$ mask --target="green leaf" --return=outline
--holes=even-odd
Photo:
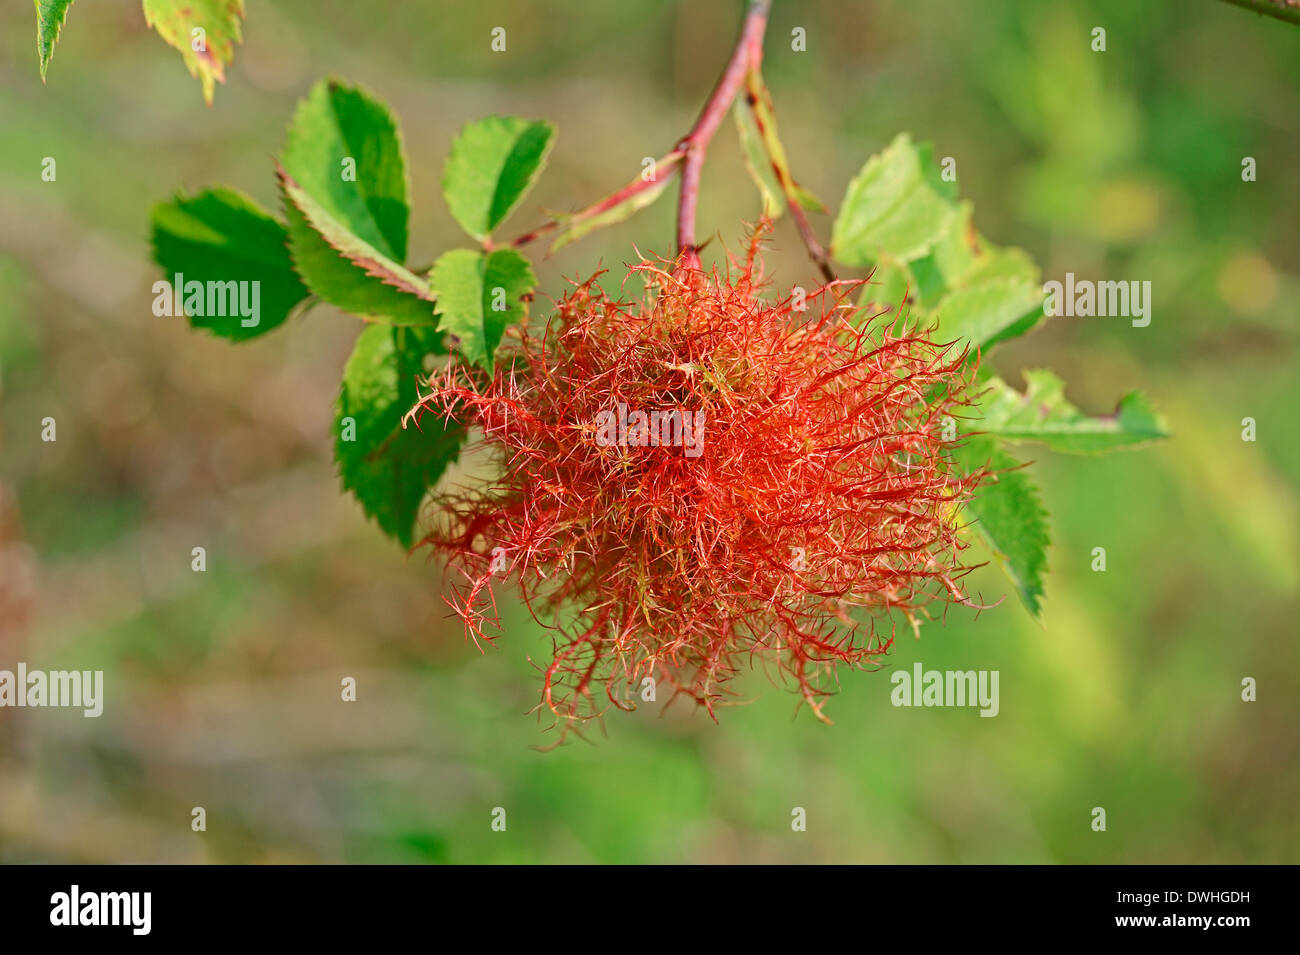
[[[434,314],[427,282],[404,267],[408,238],[407,176],[400,131],[385,105],[361,89],[330,78],[317,84],[298,108],[290,127],[279,170],[289,225],[291,256],[310,288],[323,299],[348,311],[401,324],[433,324]]]
[[[747,170],[761,195],[763,215],[773,219],[779,218],[785,209],[785,198],[771,161],[768,157],[762,136],[749,105],[739,98],[733,107],[733,111]]]
[[[52,58],[54,47],[66,18],[67,12],[73,0],[35,0],[37,23],[37,44],[41,79],[45,81],[48,65]]]
[[[554,127],[551,123],[530,121],[515,117],[497,117],[493,116],[467,125],[453,143],[443,176],[443,190],[446,202],[457,221],[468,234],[481,242],[507,217],[532,185],[545,162],[554,134]]]
[[[1114,414],[1096,417],[1083,414],[1065,398],[1063,381],[1049,370],[1025,371],[1027,388],[1023,396],[999,378],[991,378],[980,401],[980,418],[968,422],[973,429],[1009,441],[1040,441],[1057,452],[1092,454],[1138,447],[1170,435],[1166,423],[1145,397],[1136,392],[1123,397]]]
[[[458,455],[466,433],[459,425],[445,427],[431,416],[425,416],[421,428],[403,426],[402,417],[418,403],[417,378],[424,373],[423,358],[435,350],[436,342],[430,329],[370,325],[360,334],[345,368],[335,424],[335,453],[343,486],[357,498],[367,516],[375,520],[383,531],[407,547],[411,547],[423,497]]]
[[[886,255],[901,263],[925,254],[957,213],[954,183],[943,181],[928,145],[914,146],[905,132],[899,135],[882,153],[870,159],[849,185],[832,229],[832,256],[849,266],[866,266]]]
[[[933,314],[939,324],[934,336],[936,340],[967,342],[973,349],[977,346],[988,347],[1008,337],[1007,332],[1021,324],[1027,318],[1041,315],[1042,295],[1041,287],[1036,283],[1014,278],[996,278],[947,293],[935,308]]]
[[[973,229],[970,203],[961,203],[955,216],[947,224],[926,253],[903,265],[885,255],[876,268],[892,279],[881,291],[895,293],[905,282],[910,294],[910,322],[924,326],[938,324],[937,339],[952,340],[988,351],[992,346],[1029,330],[1045,319],[1039,269],[1024,251],[1013,248],[998,248]],[[863,304],[881,302],[875,290],[868,288],[862,296]],[[888,302],[896,306],[900,299],[896,296]]]
[[[235,43],[242,42],[240,20],[245,15],[244,0],[142,0],[146,22],[169,44],[180,51],[191,75],[200,79],[206,104],[212,104],[215,81],[225,82],[225,66],[233,60]],[[202,39],[201,49],[195,49],[200,35]],[[204,31],[196,35],[195,30]]]
[[[405,325],[431,325],[434,321],[433,297],[426,281],[408,270],[344,227],[308,194],[277,164],[288,222],[291,255],[296,268],[311,290],[322,299],[346,311]]]
[[[976,263],[984,244],[975,231],[972,221],[972,204],[968,201],[959,203],[957,215],[950,220],[925,255],[918,257],[908,265],[915,278],[919,304],[931,310],[947,290],[965,285],[976,268]]]
[[[407,256],[409,211],[407,170],[400,130],[386,106],[363,90],[332,78],[318,82],[298,107],[289,128],[280,162],[291,177],[331,219],[392,261],[403,264]]]
[[[517,251],[506,248],[486,254],[473,250],[453,250],[443,254],[434,265],[431,276],[431,286],[437,298],[440,330],[451,333],[458,339],[456,347],[468,360],[491,370],[496,350],[508,325],[525,317],[527,304],[536,282],[529,261]]]
[[[154,260],[164,271],[166,281],[172,284],[179,273],[186,285],[193,280],[201,282],[257,282],[259,312],[257,325],[245,328],[242,315],[216,316],[189,314],[190,325],[235,341],[251,339],[281,325],[293,308],[310,294],[293,269],[286,243],[288,238],[286,228],[244,195],[230,188],[209,188],[189,197],[181,195],[155,206],[152,212],[152,239]]]
[[[954,461],[970,474],[986,466],[991,473],[986,483],[975,492],[975,497],[965,507],[974,532],[990,549],[998,564],[1013,584],[1022,602],[1034,617],[1039,617],[1044,578],[1047,568],[1046,551],[1049,541],[1046,515],[1037,490],[1020,463],[996,445],[992,438],[971,435],[953,450]]]

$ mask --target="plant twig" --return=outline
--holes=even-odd
[[[698,267],[699,261],[694,239],[701,170],[708,145],[739,92],[749,71],[757,69],[761,62],[763,37],[772,0],[751,0],[737,45],[719,80],[691,130],[656,165],[657,174],[667,168],[669,176],[681,170],[682,180],[678,209],[677,244],[679,253]],[[637,178],[610,195],[570,215],[553,217],[541,225],[509,242],[509,247],[520,248],[563,226],[567,227],[598,216],[660,184],[656,174],[656,179]]]
[[[695,236],[695,219],[701,172],[708,145],[743,84],[747,72],[761,63],[763,38],[772,0],[750,0],[740,38],[730,60],[692,129],[676,148],[685,155],[678,209],[677,244],[679,254],[687,264],[699,265]]]
[[[648,180],[640,176],[610,195],[574,213],[552,218],[538,227],[515,238],[508,245],[517,249],[555,230],[562,225],[568,227],[600,215],[633,198],[644,191],[660,186],[658,175],[667,170],[668,175],[675,173],[684,154],[680,149],[674,149],[656,161],[654,178]]]

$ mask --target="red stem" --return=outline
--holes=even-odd
[[[679,149],[674,149],[656,162],[656,178],[648,180],[640,176],[614,193],[562,219],[553,218],[531,231],[519,236],[508,244],[513,247],[521,247],[554,230],[563,223],[571,223],[584,220],[603,213],[642,192],[658,186],[658,175],[667,168],[669,176],[674,171],[683,154]]]
[[[700,173],[708,145],[743,84],[748,71],[761,65],[762,46],[771,0],[750,0],[741,35],[730,60],[692,129],[671,151],[658,161],[657,170],[669,166],[669,176],[680,167],[682,171],[682,184],[678,210],[677,246],[685,260],[698,267],[699,260],[694,241],[696,208],[698,203]],[[616,192],[570,215],[552,219],[507,243],[512,247],[521,247],[562,226],[592,218],[659,184],[657,177],[649,180],[639,177]]]
[[[702,166],[709,143],[744,82],[747,71],[761,64],[762,42],[772,0],[750,0],[740,38],[730,60],[692,129],[676,148],[685,155],[678,209],[677,243],[679,254],[684,263],[698,267],[700,263],[695,242],[695,222]]]

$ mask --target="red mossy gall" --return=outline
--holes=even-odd
[[[893,641],[896,626],[933,614],[932,602],[965,601],[958,511],[981,477],[954,469],[944,439],[965,406],[973,368],[963,351],[920,330],[901,331],[891,316],[857,322],[847,297],[859,283],[833,283],[807,296],[774,300],[760,280],[756,236],[747,256],[724,273],[643,261],[629,268],[648,288],[635,303],[611,298],[592,277],[562,298],[540,335],[520,329],[503,350],[492,375],[455,360],[432,378],[408,425],[430,414],[478,427],[478,447],[495,453],[499,478],[439,496],[427,544],[448,560],[448,600],[477,642],[499,624],[493,588],[509,580],[555,636],[553,657],[544,668],[541,706],[567,725],[623,701],[647,676],[713,711],[727,696],[727,680],[747,661],[790,681],[819,717],[839,664],[871,669]]]

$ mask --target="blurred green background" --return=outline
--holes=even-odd
[[[961,189],[991,240],[1028,249],[1046,273],[1152,281],[1153,322],[1062,318],[995,354],[992,365],[1014,382],[1021,367],[1053,367],[1085,410],[1104,413],[1128,389],[1142,387],[1171,419],[1174,441],[1101,460],[1033,452],[1054,536],[1044,624],[1032,622],[1013,598],[979,616],[959,607],[893,651],[892,667],[999,669],[1002,711],[892,708],[888,673],[844,673],[825,727],[759,674],[715,727],[702,713],[651,704],[555,751],[532,716],[548,638],[515,607],[497,647],[480,656],[439,600],[440,569],[388,543],[338,489],[330,456],[332,401],[359,322],[325,307],[249,345],[231,346],[151,313],[148,209],[176,189],[226,182],[277,208],[271,163],[297,99],[326,72],[366,85],[402,120],[414,190],[411,262],[428,262],[460,238],[438,195],[443,158],[459,126],[490,111],[554,119],[560,131],[549,169],[504,231],[512,234],[615,189],[687,130],[733,44],[740,8],[732,2],[376,2],[249,0],[244,42],[210,109],[174,51],[147,30],[137,2],[75,4],[42,88],[30,2],[5,4],[0,21],[0,667],[105,669],[108,702],[97,721],[72,710],[0,710],[0,861],[451,862],[1300,862],[1300,655],[1297,651],[1300,265],[1300,30],[1211,0],[776,1],[764,65],[796,176],[835,205],[859,165],[903,129],[956,159]],[[669,251],[673,210],[669,197],[634,220],[566,248],[539,268],[543,291],[644,250]],[[734,248],[759,208],[728,119],[708,156],[699,229]],[[790,223],[779,224],[767,263],[779,285],[816,282]],[[993,570],[977,583],[987,598],[1011,591]],[[342,677],[358,679],[359,702],[339,702]],[[489,51],[491,27],[507,27],[507,53]],[[42,417],[58,419],[58,442],[40,442]],[[1107,53],[1089,50],[1092,27],[1108,29]],[[207,574],[189,569],[195,545],[208,548]],[[1241,182],[1243,156],[1257,158],[1258,182]],[[1108,548],[1108,572],[1089,569],[1095,546]],[[44,156],[57,158],[58,182],[40,181]],[[791,808],[807,809],[807,832],[791,832]],[[790,51],[793,27],[807,29],[807,53]],[[193,806],[207,809],[207,832],[190,831]],[[1258,680],[1258,702],[1240,700],[1245,676]],[[1240,439],[1244,416],[1258,421],[1257,443]],[[1091,831],[1094,806],[1108,810],[1107,832]],[[507,832],[490,829],[495,806],[507,808]]]

